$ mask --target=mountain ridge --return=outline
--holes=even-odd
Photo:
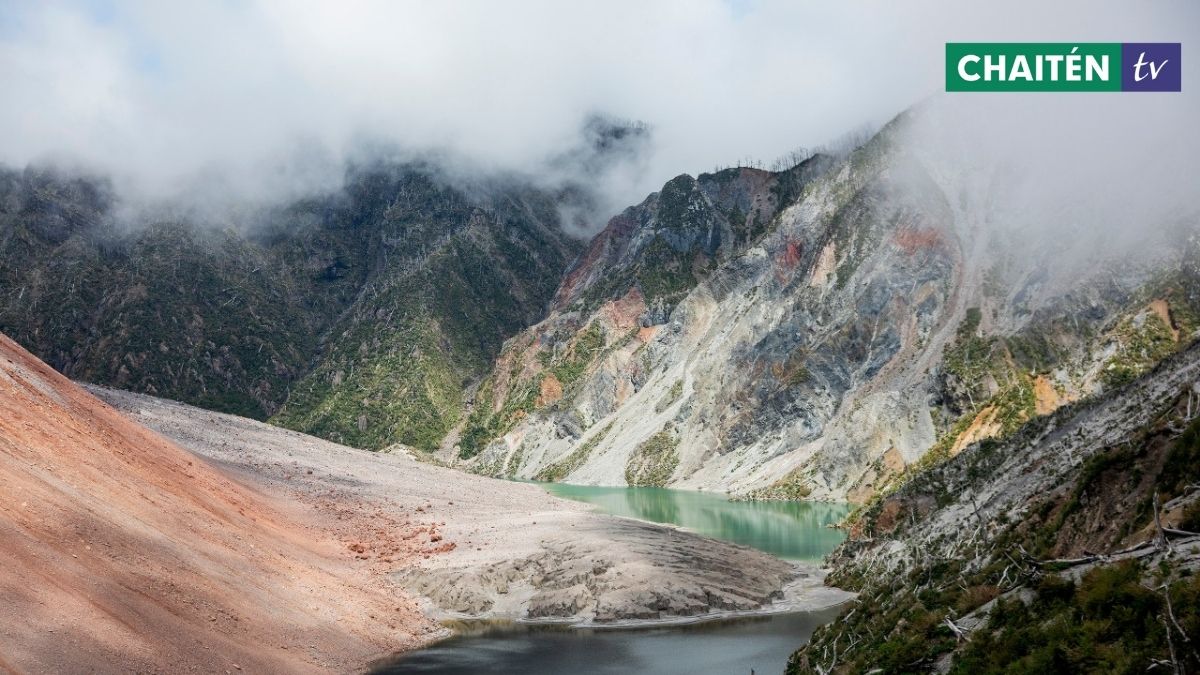
[[[938,459],[986,436],[1007,435],[1034,416],[1134,377],[1186,343],[1196,330],[1194,246],[1180,246],[1188,230],[1147,238],[1140,254],[1068,267],[1061,263],[1097,255],[1085,240],[1060,241],[1052,248],[1022,222],[1028,217],[1003,199],[1009,178],[1002,173],[955,174],[909,139],[921,111],[901,116],[843,159],[817,158],[821,166],[766,218],[757,239],[716,251],[697,246],[688,266],[656,255],[656,242],[679,241],[736,241],[710,218],[712,200],[678,209],[695,220],[654,217],[662,192],[613,219],[567,274],[548,319],[509,342],[475,407],[458,454],[477,472],[618,486],[641,474],[647,455],[657,458],[654,484],[738,492],[758,498],[806,496],[864,502],[916,469],[927,452]],[[638,267],[648,257],[670,273],[668,285]],[[761,186],[766,173],[742,168],[725,174]],[[696,179],[681,176],[664,185],[665,192],[692,185]],[[456,453],[443,442],[442,456],[452,460]]]
[[[235,230],[176,220],[131,222],[119,212],[111,190],[98,181],[32,170],[3,173],[0,203],[0,284],[14,291],[0,301],[0,326],[70,377],[173,397],[215,409],[277,420],[363,446],[378,448],[397,441],[426,445],[461,408],[461,388],[498,350],[502,340],[539,316],[578,244],[560,228],[556,196],[518,179],[498,179],[467,192],[445,181],[427,164],[382,164],[353,168],[343,191],[270,209]],[[402,335],[419,337],[426,353],[402,371],[361,382],[353,378],[394,359]],[[391,392],[406,388],[422,392],[403,406],[372,405],[370,396],[343,395],[350,388]],[[373,330],[374,351],[352,355],[340,345],[365,327]]]
[[[100,183],[28,173],[4,173],[0,282],[15,290],[0,305],[0,325],[73,377],[253,415],[336,441],[373,449],[403,444],[481,474],[613,485],[633,483],[726,491],[753,498],[810,498],[869,502],[922,468],[987,437],[1010,435],[1029,419],[1127,382],[1186,344],[1200,327],[1197,241],[1187,214],[1171,227],[1152,222],[1135,250],[1118,257],[1100,239],[1062,235],[1025,195],[1029,183],[1005,166],[959,167],[954,148],[920,142],[940,118],[920,106],[903,114],[845,155],[816,154],[781,172],[742,167],[677,178],[614,217],[586,246],[566,233],[563,217],[581,205],[579,184],[554,193],[515,176],[450,182],[434,164],[383,164],[359,167],[337,194],[300,200],[260,216],[254,230],[196,228],[173,220],[122,232],[109,217],[114,198]],[[1090,205],[1065,203],[1053,218],[1084,223]]]

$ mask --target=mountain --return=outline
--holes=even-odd
[[[399,182],[386,178],[381,185],[365,185],[358,203],[380,200],[362,219],[371,240],[359,259],[369,261],[370,270],[352,302],[328,328],[316,366],[296,384],[274,421],[285,426],[358,447],[378,448],[396,442],[431,450],[461,415],[465,390],[484,373],[506,339],[542,316],[563,270],[578,249],[578,242],[562,232],[555,198],[524,183],[502,182],[485,186],[474,200],[461,191],[437,185],[428,178],[404,172]]]
[[[987,440],[970,445],[955,457],[914,475],[906,484],[854,515],[849,538],[831,557],[831,584],[861,592],[841,618],[815,632],[812,642],[792,656],[789,673],[910,672],[997,673],[1196,671],[1200,664],[1194,640],[1200,632],[1200,454],[1200,344],[1164,360],[1148,374],[1084,403],[1069,404],[1029,423],[1004,441]]]
[[[611,410],[619,385],[611,376],[596,386],[608,388],[607,408],[572,410],[572,395],[588,381],[598,376],[597,362],[615,352],[632,364],[632,355],[649,342],[679,301],[720,266],[763,234],[777,210],[831,163],[827,157],[815,157],[787,172],[778,174],[752,169],[730,169],[696,179],[684,174],[667,183],[662,190],[614,218],[569,269],[555,295],[549,318],[526,331],[506,348],[490,378],[482,383],[461,437],[460,456],[471,457],[500,435],[508,434],[527,413],[546,409],[556,427],[560,420],[573,438]],[[627,380],[639,380],[644,373],[629,373]]]
[[[179,209],[131,213],[104,180],[33,169],[0,172],[0,328],[69,377],[177,399],[213,409],[265,419],[362,447],[377,448],[397,442],[431,449],[461,414],[464,385],[481,376],[505,339],[540,318],[578,244],[559,227],[558,196],[516,177],[495,175],[464,184],[429,162],[377,163],[350,168],[343,189],[281,206],[230,215],[219,225]]]
[[[1189,343],[1200,324],[1193,227],[1151,227],[1130,250],[1044,222],[1024,204],[1021,179],[1002,167],[963,172],[911,138],[923,112],[904,114],[846,157],[816,156],[783,173],[741,168],[674,179],[642,203],[615,217],[566,273],[547,318],[510,340],[476,394],[462,433],[443,442],[442,453],[483,473],[593,484],[640,484],[735,491],[754,498],[805,497],[863,502],[890,489],[922,466],[952,456],[975,440],[1012,434],[1027,421],[1074,400],[1094,396],[1130,380]],[[1069,204],[1055,217],[1080,217],[1089,205]]]
[[[352,166],[340,191],[206,220],[182,210],[131,212],[103,181],[29,169],[0,176],[0,327],[68,376],[247,415],[358,447],[410,446],[487,475],[607,485],[658,485],[726,491],[752,498],[814,498],[868,503],[977,441],[1010,436],[1032,419],[1122,386],[1190,343],[1200,325],[1200,254],[1194,214],[1105,213],[1097,203],[1046,192],[1042,176],[997,161],[962,161],[973,152],[926,106],[903,114],[850,152],[814,155],[782,172],[743,167],[673,178],[645,200],[618,213],[586,246],[567,233],[595,208],[609,162],[631,162],[646,141],[646,128],[594,119],[577,150],[554,159],[555,171],[572,178],[554,190],[513,175],[453,175],[432,161]]]

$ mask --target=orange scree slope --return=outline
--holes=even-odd
[[[253,491],[168,440],[125,418],[0,334],[0,672],[127,672],[131,671],[264,672],[344,671],[362,667],[373,657],[417,644],[416,632],[427,622],[399,590],[367,575],[318,522],[307,522],[302,510]]]

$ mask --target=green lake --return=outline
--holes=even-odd
[[[696,675],[711,673],[778,673],[784,670],[789,655],[808,640],[814,629],[839,615],[840,607],[821,610],[722,620],[699,624],[619,630],[521,624],[486,624],[374,668],[375,675],[407,675],[428,673],[442,675],[528,675],[570,673],[574,675],[619,675],[627,673],[654,673],[658,675]],[[842,519],[849,511],[849,505],[805,502],[734,502],[719,494],[656,488],[620,488],[538,483],[553,494],[596,505],[599,510],[615,515],[678,525],[697,533],[760,549],[791,560],[816,562],[841,542],[843,533],[826,526]]]
[[[703,535],[759,549],[789,560],[818,561],[844,539],[843,531],[827,527],[842,520],[849,512],[850,505],[818,502],[732,501],[723,495],[705,492],[646,487],[601,487],[554,483],[538,483],[554,495],[593,504],[606,513],[662,523],[674,524]]]

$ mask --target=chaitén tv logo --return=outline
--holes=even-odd
[[[1181,43],[946,43],[946,90],[987,92],[1096,91],[1181,92]]]

